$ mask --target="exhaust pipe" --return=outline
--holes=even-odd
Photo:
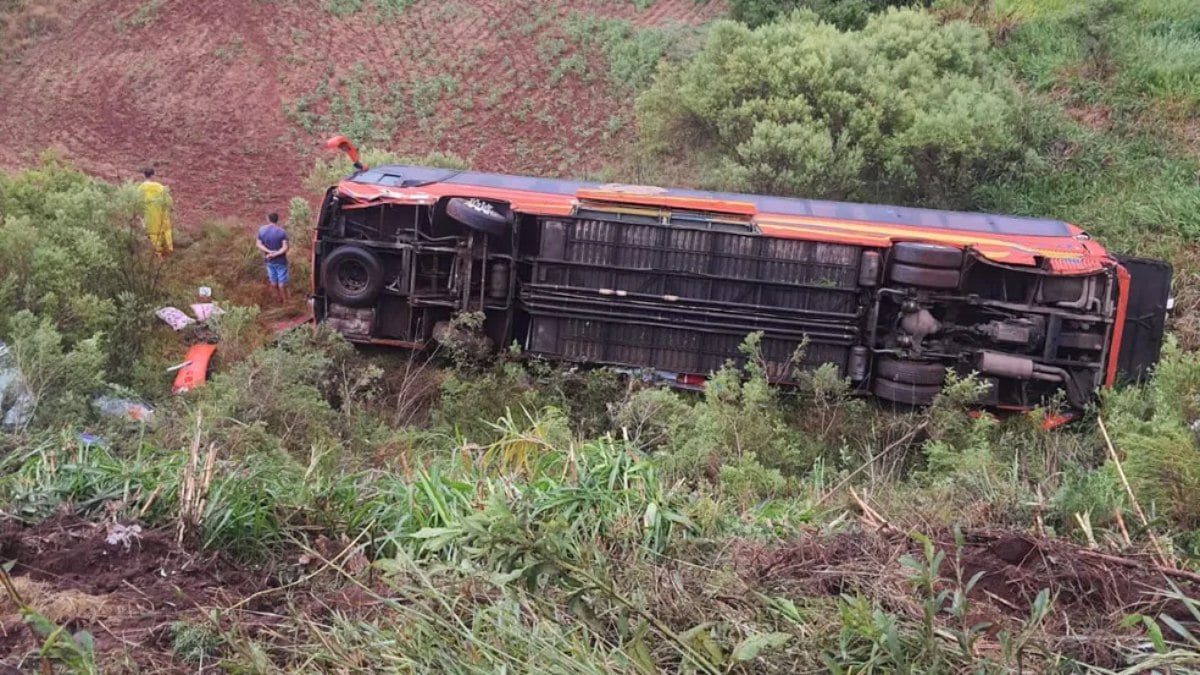
[[[976,368],[980,373],[1022,380],[1035,380],[1060,383],[1064,386],[1068,401],[1077,408],[1085,408],[1086,400],[1074,377],[1063,368],[1036,363],[1032,359],[998,352],[982,351],[978,356]]]

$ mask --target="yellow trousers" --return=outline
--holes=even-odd
[[[165,217],[160,216],[156,218],[147,213],[146,218],[146,226],[151,245],[156,253],[161,254],[173,252],[172,226],[170,220],[169,215]]]
[[[152,246],[157,254],[165,254],[173,251],[171,212],[172,200],[166,187],[154,181],[146,181],[139,186],[139,190],[143,199],[144,209],[144,224]]]

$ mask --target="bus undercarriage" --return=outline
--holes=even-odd
[[[466,195],[422,203],[342,204],[332,189],[322,208],[314,257],[314,313],[351,340],[425,349],[446,334],[457,314],[481,313],[483,335],[496,348],[516,341],[526,353],[548,359],[664,372],[681,384],[694,384],[739,354],[738,346],[750,332],[762,331],[761,350],[771,379],[786,384],[795,370],[831,364],[861,392],[902,404],[928,404],[940,390],[949,368],[961,374],[975,372],[990,385],[983,404],[1032,408],[1061,391],[1071,407],[1082,407],[1119,367],[1128,377],[1140,377],[1157,358],[1162,336],[1162,304],[1169,289],[1170,268],[1153,261],[1128,260],[1076,275],[1044,266],[1006,266],[961,248],[920,241],[901,241],[878,247],[762,235],[746,215],[675,209],[633,209],[583,199],[569,216],[531,215]],[[1117,315],[1122,291],[1129,296],[1130,318]]]

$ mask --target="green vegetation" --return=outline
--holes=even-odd
[[[665,59],[678,61],[691,49],[690,43],[696,32],[683,26],[675,26],[663,28],[636,28],[626,20],[595,17],[576,12],[570,15],[563,27],[567,38],[583,47],[600,49],[609,67],[609,77],[614,83],[636,90],[644,89],[659,63]],[[584,65],[580,61],[577,68],[583,69]]]
[[[214,52],[214,56],[224,64],[229,65],[241,54],[244,48],[244,40],[240,37],[233,37],[228,42],[217,48]]]
[[[671,151],[679,148],[707,151],[705,183],[742,191],[870,201],[914,202],[945,206],[961,205],[973,184],[1020,168],[1028,150],[1018,126],[1023,114],[1017,90],[1003,65],[988,54],[985,32],[960,21],[941,25],[930,15],[907,9],[873,17],[862,31],[842,31],[803,12],[753,30],[732,21],[713,25],[705,49],[685,66],[661,69],[654,86],[638,100],[638,113],[649,148],[668,162]]]
[[[0,432],[0,510],[28,526],[69,513],[102,523],[138,521],[148,532],[170,532],[192,553],[218,553],[267,587],[194,607],[171,596],[175,612],[152,641],[96,643],[85,618],[55,623],[32,594],[22,614],[40,640],[30,654],[81,672],[102,671],[157,644],[177,666],[242,672],[323,671],[648,673],[853,672],[1139,672],[1196,667],[1200,613],[1194,588],[1174,588],[1152,570],[1157,561],[1195,570],[1200,559],[1200,326],[1184,313],[1150,383],[1107,392],[1077,423],[1048,432],[1037,414],[970,417],[979,383],[953,377],[928,411],[897,413],[852,397],[831,368],[803,373],[793,390],[768,387],[755,333],[699,394],[663,389],[604,370],[574,371],[509,352],[485,361],[451,345],[432,357],[358,351],[325,329],[304,327],[265,341],[257,307],[232,307],[213,324],[222,341],[220,370],[203,390],[168,398],[164,370],[179,344],[149,315],[152,308],[205,282],[225,299],[259,278],[261,261],[228,227],[201,230],[189,253],[224,262],[217,270],[175,261],[169,279],[146,252],[131,189],[104,184],[48,158],[42,166],[0,179],[0,337],[9,347],[37,407],[29,425]],[[530,18],[529,32],[561,80],[592,77],[587,54],[603,56],[611,83],[638,92],[637,120],[651,147],[639,166],[649,178],[680,166],[707,184],[755,190],[994,210],[1071,219],[1114,248],[1173,257],[1183,306],[1199,297],[1195,244],[1200,232],[1194,61],[1200,8],[1184,0],[938,2],[929,13],[909,8],[871,14],[893,2],[737,2],[731,8],[756,26],[719,22],[691,61],[672,32],[574,13],[560,27]],[[341,131],[382,149],[402,123],[435,135],[455,112],[507,105],[515,119],[552,126],[557,118],[518,92],[464,82],[418,45],[404,45],[403,58],[426,59],[432,73],[396,83],[360,63],[328,77],[286,111],[308,133]],[[146,396],[157,406],[153,424],[101,417],[89,404],[92,394],[117,388]],[[444,153],[413,158],[368,148],[364,164],[407,163],[465,168],[467,161]],[[352,170],[341,156],[315,162],[308,185],[316,195]],[[312,221],[308,200],[295,198],[286,224],[294,232]],[[597,134],[617,134],[629,113],[611,109]],[[353,15],[372,3],[329,0],[331,14]],[[1097,570],[1096,555],[1119,554],[1136,563]],[[1009,561],[994,553],[1013,541],[1033,547]],[[582,150],[555,145],[563,163]]]
[[[129,15],[114,19],[113,26],[115,32],[120,33],[132,30],[139,30],[149,27],[156,21],[158,12],[162,4],[162,0],[147,0],[141,4]]]
[[[858,30],[864,27],[871,16],[892,7],[932,4],[929,0],[730,0],[731,17],[753,28],[785,17],[799,10],[807,10],[813,12],[823,20],[840,28]]]
[[[0,252],[0,338],[13,337],[15,356],[34,383],[41,415],[76,412],[88,394],[95,393],[101,381],[133,385],[149,364],[136,358],[145,349],[153,310],[163,294],[161,268],[139,245],[145,236],[137,219],[137,197],[131,187],[114,188],[47,157],[40,168],[0,179],[0,238],[7,242]]]
[[[1032,94],[1037,108],[1027,124],[1044,160],[1040,167],[981,187],[977,194],[978,208],[1056,216],[1079,224],[1114,247],[1169,258],[1188,266],[1181,243],[1195,241],[1200,234],[1200,186],[1194,178],[1200,168],[1193,132],[1197,113],[1194,69],[1182,67],[1196,47],[1195,27],[1200,20],[1200,7],[1188,2],[1129,2],[1092,2],[1047,8],[1015,3],[998,11],[1008,12],[1002,55],[1010,61],[1020,78],[1039,93]],[[1165,53],[1155,45],[1170,44]]]
[[[298,99],[290,105],[284,104],[283,115],[309,133],[342,134],[366,143],[383,143],[390,139],[405,108],[404,94],[394,81],[384,88],[385,79],[369,71],[361,61],[355,63],[347,75],[320,81],[309,94]],[[419,86],[414,86],[413,101],[415,107],[419,99],[417,93]]]
[[[383,17],[388,18],[396,16],[417,2],[418,0],[366,0],[324,0],[323,7],[329,14],[341,18],[351,16],[358,13],[368,6],[372,7]]]

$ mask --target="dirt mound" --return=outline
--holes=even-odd
[[[1048,590],[1051,607],[1042,627],[1059,651],[1098,663],[1121,664],[1120,645],[1141,639],[1140,629],[1120,628],[1121,620],[1134,612],[1152,616],[1164,614],[1185,622],[1192,618],[1184,604],[1163,597],[1172,582],[1192,597],[1200,597],[1200,584],[1184,578],[1169,578],[1153,562],[1110,556],[1065,541],[1034,537],[1021,532],[977,531],[964,535],[959,546],[951,532],[940,532],[931,538],[934,554],[943,556],[934,582],[937,591],[969,588],[968,625],[984,624],[986,633],[993,638],[1002,631],[1015,631],[1031,617],[1038,594]],[[921,616],[923,596],[914,579],[921,574],[911,563],[930,568],[923,542],[895,531],[866,531],[804,538],[777,548],[746,545],[735,555],[741,576],[749,583],[773,592],[809,596],[863,595],[900,614],[915,617]]]
[[[198,616],[204,608],[249,595],[266,586],[265,580],[212,556],[199,556],[177,548],[169,532],[133,530],[120,525],[90,523],[65,515],[26,529],[10,521],[0,527],[0,557],[16,561],[11,573],[22,599],[48,618],[73,631],[86,630],[94,635],[97,655],[119,653],[152,672],[190,671],[171,656],[166,631],[170,623]],[[6,597],[0,604],[0,666],[30,665],[24,658],[34,645],[15,607]]]

